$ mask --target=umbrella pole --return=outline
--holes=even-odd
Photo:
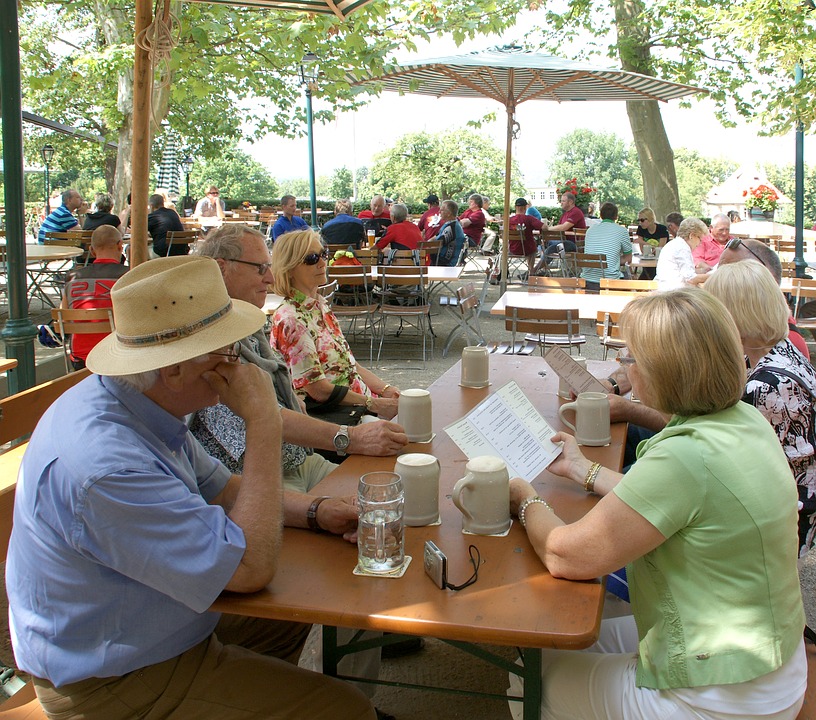
[[[133,101],[132,183],[131,192],[132,196],[130,266],[134,267],[149,259],[148,252],[147,208],[148,200],[150,145],[150,127],[152,80],[152,64],[148,51],[138,41],[135,46]],[[151,3],[147,0],[136,0],[135,38],[140,38],[141,33],[150,25],[153,19]]]
[[[505,179],[502,234],[501,271],[500,291],[502,295],[507,291],[508,269],[510,202],[512,146],[515,104],[510,100],[506,106],[507,114],[506,156],[505,167]],[[510,75],[510,83],[512,87],[512,69]]]

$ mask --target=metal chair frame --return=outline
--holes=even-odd
[[[466,340],[469,345],[485,345],[486,342],[481,329],[479,319],[480,301],[477,296],[474,283],[467,283],[455,291],[455,298],[448,297],[440,298],[440,304],[446,306],[458,324],[450,331],[441,356],[446,357],[451,345],[456,337],[461,333],[465,334]]]
[[[388,319],[392,317],[400,318],[400,326],[396,334],[397,338],[402,333],[403,323],[413,327],[422,335],[422,350],[423,368],[425,367],[427,351],[427,335],[431,336],[431,357],[433,354],[434,338],[430,321],[430,312],[431,306],[427,296],[428,288],[427,267],[413,265],[407,266],[380,266],[381,301],[379,311],[379,344],[377,360],[380,360]]]

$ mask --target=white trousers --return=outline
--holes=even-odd
[[[564,650],[547,650],[542,652],[542,720],[739,720],[745,718],[744,713],[734,714],[701,710],[690,705],[671,693],[636,686],[635,679],[637,664],[636,653],[638,638],[634,618],[630,615],[603,621],[598,642],[583,652]],[[804,700],[800,699],[783,711],[761,716],[764,720],[795,720]],[[508,694],[520,696],[523,686],[517,675],[511,675]],[[522,703],[510,702],[510,709],[514,720],[522,720]]]

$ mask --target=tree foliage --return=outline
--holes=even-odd
[[[704,212],[703,203],[712,188],[723,183],[737,168],[737,162],[724,157],[714,158],[704,157],[697,152],[681,148],[675,151],[675,166],[677,174],[680,197],[680,212],[686,217],[700,217]]]
[[[489,195],[497,208],[504,200],[504,184],[505,152],[484,136],[470,129],[460,129],[433,134],[425,132],[411,133],[400,137],[392,148],[376,155],[370,173],[372,191],[409,202],[420,202],[431,191],[441,198],[461,201],[473,191]],[[512,193],[523,194],[523,182],[519,168],[514,160],[512,170]]]
[[[214,161],[226,146],[242,137],[258,138],[271,132],[283,135],[300,134],[305,122],[303,91],[298,79],[298,68],[307,51],[319,56],[318,79],[311,89],[323,108],[315,113],[315,121],[328,120],[337,111],[360,105],[349,81],[368,72],[384,71],[387,57],[396,49],[415,49],[417,40],[430,39],[448,31],[458,42],[481,33],[497,32],[513,24],[520,6],[517,0],[492,0],[475,7],[471,0],[413,0],[397,3],[371,3],[341,22],[335,17],[172,0],[173,48],[158,71],[153,101],[155,128],[165,117],[194,156]],[[87,130],[119,143],[119,156],[95,158],[103,170],[109,188],[129,184],[130,139],[132,96],[134,0],[24,0],[20,6],[22,77],[25,107],[52,119]],[[121,196],[128,188],[116,187]]]
[[[578,129],[561,137],[556,144],[556,151],[550,164],[551,184],[557,184],[575,176],[580,183],[586,183],[598,191],[597,197],[600,202],[611,201],[618,206],[620,214],[627,217],[637,213],[643,202],[640,190],[641,178],[636,155],[632,147],[626,145],[623,139],[613,133],[595,132],[584,129]]]
[[[243,151],[235,149],[226,152],[221,156],[210,160],[202,159],[195,162],[190,176],[191,196],[199,198],[204,196],[209,185],[216,185],[225,197],[241,201],[274,198],[279,194],[279,186],[263,165],[253,159]]]
[[[352,198],[354,193],[353,182],[353,177],[351,171],[345,166],[335,169],[330,182],[330,194],[333,199],[344,199]]]

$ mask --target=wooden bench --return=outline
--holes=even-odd
[[[24,440],[31,433],[46,410],[62,393],[91,374],[89,370],[84,369],[23,391],[0,401],[0,444]],[[12,527],[17,471],[27,444],[22,443],[0,455],[0,557],[6,558]],[[0,705],[0,720],[45,720],[46,716],[38,702],[32,684],[28,683],[24,688]]]

